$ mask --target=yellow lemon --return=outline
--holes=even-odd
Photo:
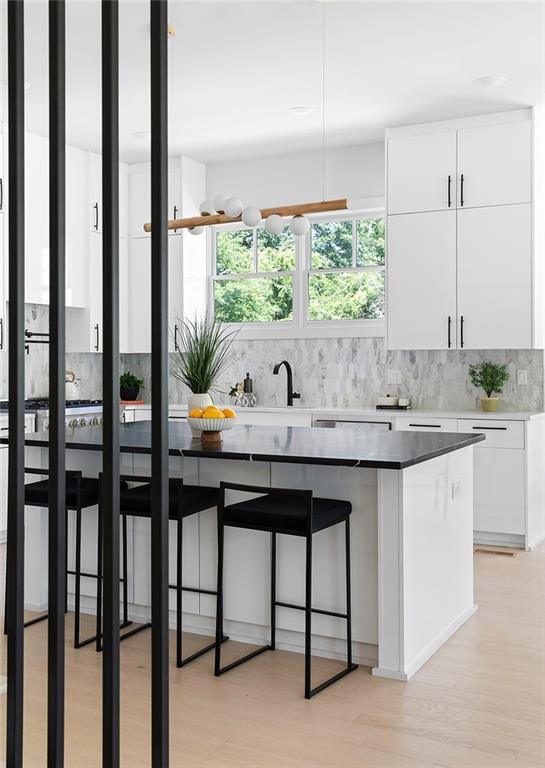
[[[205,411],[204,413],[202,417],[202,418],[207,419],[224,419],[225,417],[223,413],[218,409],[217,412],[211,411],[213,410]]]
[[[236,418],[236,413],[230,408],[227,407],[223,409],[223,413],[226,418]]]
[[[193,408],[189,413],[189,417],[196,418],[200,418],[203,414],[203,413],[202,409],[197,408]]]

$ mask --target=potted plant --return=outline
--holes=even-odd
[[[477,387],[481,388],[486,392],[486,397],[480,398],[483,411],[488,411],[492,412],[497,410],[499,398],[493,396],[493,393],[501,394],[503,386],[509,378],[509,374],[506,365],[489,361],[484,361],[477,365],[471,365],[469,368],[469,374],[472,384]]]
[[[120,399],[123,401],[132,401],[137,400],[140,389],[144,388],[144,381],[130,372],[124,372],[120,377]]]
[[[218,380],[229,364],[232,356],[232,347],[237,331],[227,331],[222,324],[209,315],[202,319],[179,321],[178,350],[172,360],[171,374],[188,387],[191,393],[187,400],[188,412],[194,409],[204,409],[213,402],[211,393],[217,391]]]

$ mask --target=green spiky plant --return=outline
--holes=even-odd
[[[203,319],[178,321],[180,330],[178,346],[179,350],[173,358],[171,371],[173,376],[187,386],[193,394],[202,394],[218,391],[218,380],[230,363],[232,356],[232,346],[237,334],[236,330],[226,330],[222,324],[212,317],[208,316]]]
[[[509,380],[509,375],[506,365],[489,361],[484,361],[477,365],[470,365],[469,370],[469,375],[473,385],[484,390],[488,398],[492,397],[493,393],[501,393],[504,385]]]

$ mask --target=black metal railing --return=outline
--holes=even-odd
[[[102,505],[104,510],[103,541],[103,637],[102,765],[115,768],[120,766],[119,530],[119,188],[119,41],[118,0],[102,0],[103,304],[103,390],[104,412]],[[152,739],[151,760],[152,768],[169,768],[168,595],[168,329],[167,306],[168,255],[167,130],[167,0],[150,0],[151,48],[151,96],[152,304],[152,543]],[[50,331],[49,553],[47,768],[60,768],[64,765],[65,719],[65,657],[66,465],[64,376],[66,327],[65,308],[66,153],[65,56],[65,0],[49,0],[50,197]],[[6,760],[8,768],[22,768],[25,763],[23,754],[24,506],[24,413],[25,343],[36,343],[29,337],[25,338],[24,317],[24,177],[24,0],[8,0],[9,254],[9,465],[6,626],[8,630]]]

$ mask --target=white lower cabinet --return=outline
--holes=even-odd
[[[423,418],[415,416],[408,417],[397,417],[395,423],[395,430],[412,431],[447,432],[457,432],[457,423],[456,419],[434,418]]]
[[[474,533],[476,543],[519,546],[532,549],[543,538],[545,531],[544,508],[545,502],[543,460],[545,421],[541,419],[521,421],[478,419],[459,419],[457,432],[482,433],[487,439],[474,447]]]

